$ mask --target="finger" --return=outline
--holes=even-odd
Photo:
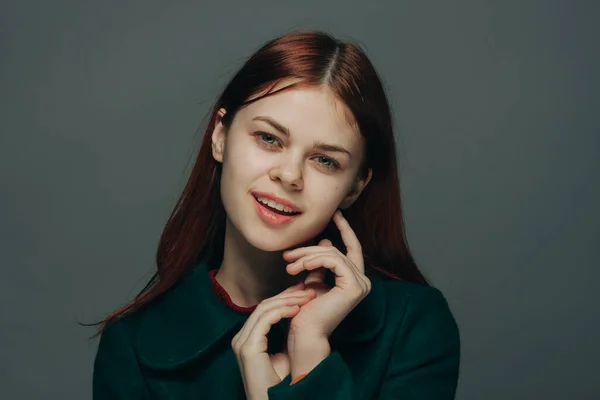
[[[288,273],[295,275],[299,273],[300,271],[305,270],[311,271],[322,267],[330,270],[336,275],[336,284],[343,286],[357,280],[357,273],[352,266],[342,260],[341,258],[326,254],[326,255],[321,254],[305,258],[294,263],[288,266]]]
[[[295,261],[302,257],[313,254],[324,253],[324,252],[329,253],[337,251],[336,247],[330,246],[310,246],[306,247],[302,247],[287,251],[283,253],[283,256],[286,261],[291,262]]]
[[[259,304],[246,321],[240,332],[237,340],[242,344],[247,340],[250,332],[254,327],[261,315],[270,312],[271,310],[287,306],[292,306],[296,305],[301,306],[305,304],[313,298],[317,294],[312,290],[305,291],[302,291],[298,293],[289,293],[285,296],[282,297],[282,293],[276,296],[265,300]]]
[[[313,246],[303,247],[291,250],[285,251],[283,255],[286,260],[291,262],[299,258],[312,253],[317,253],[334,249],[337,250],[329,239],[323,239],[319,241],[318,246]]]
[[[247,338],[250,331],[256,323],[260,315],[274,308],[284,305],[289,305],[302,304],[303,299],[312,299],[312,290],[310,291],[302,291],[298,293],[292,293],[284,294],[283,292],[269,299],[263,300],[250,315],[240,330],[236,335],[232,341],[232,346],[239,342],[241,346]]]
[[[274,298],[284,293],[288,293],[293,292],[304,289],[304,282],[301,281],[297,283],[296,284],[289,287],[283,291],[278,295],[273,297]]]
[[[325,283],[325,279],[327,271],[327,268],[317,268],[317,269],[310,271],[305,280],[306,288],[314,289],[317,297],[326,292],[330,289],[330,286]]]
[[[299,284],[295,285],[272,297],[264,300],[260,303],[246,321],[241,331],[252,327],[255,323],[260,314],[269,310],[282,304],[295,304],[294,301],[300,301],[305,298],[310,298],[314,294],[312,289],[306,289],[304,281]],[[303,287],[303,290],[290,290],[295,287]],[[246,336],[242,333],[244,337]]]
[[[308,265],[307,262],[317,259],[325,259],[322,257],[329,257],[334,260],[349,268],[353,273],[359,275],[363,274],[358,269],[346,256],[342,254],[337,250],[334,252],[328,252],[310,253],[302,257],[291,263],[286,266],[286,270],[289,274],[293,275],[297,274],[303,270],[307,270],[306,265]]]
[[[345,291],[351,292],[363,297],[371,291],[371,283],[368,277],[359,271],[353,264],[338,258],[325,255],[320,255],[303,259],[302,262],[303,269],[315,271],[329,269],[333,271],[336,276],[335,281],[335,286]],[[330,292],[333,288],[325,286],[325,292]],[[318,288],[315,288],[319,297],[323,292],[318,293]]]
[[[319,285],[324,283],[325,278],[327,270],[327,269],[323,268],[319,268],[311,271],[310,272],[307,276],[304,281],[306,287],[310,287],[315,284]]]
[[[256,323],[250,331],[247,339],[244,343],[244,346],[249,346],[251,353],[256,352],[266,352],[267,349],[265,345],[267,335],[270,331],[272,326],[284,318],[291,318],[297,314],[300,309],[300,305],[285,305],[271,310],[265,313],[261,314]]]
[[[326,277],[327,269],[323,268],[319,268],[311,271],[304,280],[306,287],[310,287],[316,290],[326,289],[327,288],[324,282]],[[322,239],[318,244],[318,246],[327,247],[331,247],[333,246],[332,242],[328,239]]]
[[[246,321],[244,325],[244,329],[251,329],[261,315],[273,309],[283,306],[288,305],[303,304],[310,300],[314,294],[314,290],[303,290],[298,292],[288,293],[281,293],[274,297],[263,300],[255,309]]]
[[[328,247],[332,247],[333,246],[332,242],[328,239],[322,239],[318,244],[318,246]]]
[[[364,273],[364,264],[362,251],[362,247],[355,233],[339,210],[334,214],[333,219],[340,233],[347,250],[346,256],[358,267],[360,271]]]

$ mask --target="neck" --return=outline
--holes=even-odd
[[[269,252],[261,250],[251,245],[231,223],[227,218],[225,234],[224,251],[222,263],[215,278],[229,295],[233,303],[242,307],[250,307],[256,305],[265,299],[272,297],[305,278],[305,273],[294,276],[288,274],[285,268],[287,264],[282,255],[283,251]]]

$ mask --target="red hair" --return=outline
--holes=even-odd
[[[156,255],[157,271],[143,290],[129,303],[116,310],[100,323],[100,331],[116,320],[139,309],[170,289],[201,259],[217,260],[223,255],[226,216],[220,195],[221,165],[212,158],[211,135],[216,123],[218,109],[227,110],[222,122],[228,126],[240,108],[267,95],[273,94],[272,89],[280,82],[290,79],[298,82],[283,89],[291,88],[297,84],[326,87],[345,105],[362,136],[366,149],[363,170],[372,169],[372,178],[356,202],[344,213],[362,245],[367,269],[397,279],[427,285],[428,281],[418,269],[407,244],[403,215],[391,114],[387,98],[376,70],[361,49],[354,44],[342,42],[323,32],[307,31],[287,34],[268,42],[249,58],[228,84],[214,105],[206,128],[201,147],[188,181],[167,222],[161,237]],[[340,237],[331,223],[322,235],[330,238],[335,245],[340,246]]]

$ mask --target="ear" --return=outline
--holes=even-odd
[[[372,169],[369,168],[366,177],[362,178],[356,180],[350,192],[342,202],[339,208],[346,209],[350,207],[358,198],[366,186],[370,181],[372,177]]]
[[[220,108],[217,113],[215,124],[211,137],[212,141],[212,150],[213,158],[218,162],[222,163],[225,146],[226,129],[223,124],[222,119],[226,112],[224,108]]]

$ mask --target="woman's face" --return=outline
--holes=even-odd
[[[325,228],[338,207],[348,207],[358,196],[370,178],[370,174],[364,179],[357,178],[364,151],[360,134],[348,121],[344,114],[345,106],[327,90],[308,87],[296,87],[265,97],[239,110],[235,116],[228,130],[219,122],[212,135],[214,159],[222,163],[221,196],[231,226],[235,227],[252,246],[265,251],[277,251],[286,249],[311,240]]]

